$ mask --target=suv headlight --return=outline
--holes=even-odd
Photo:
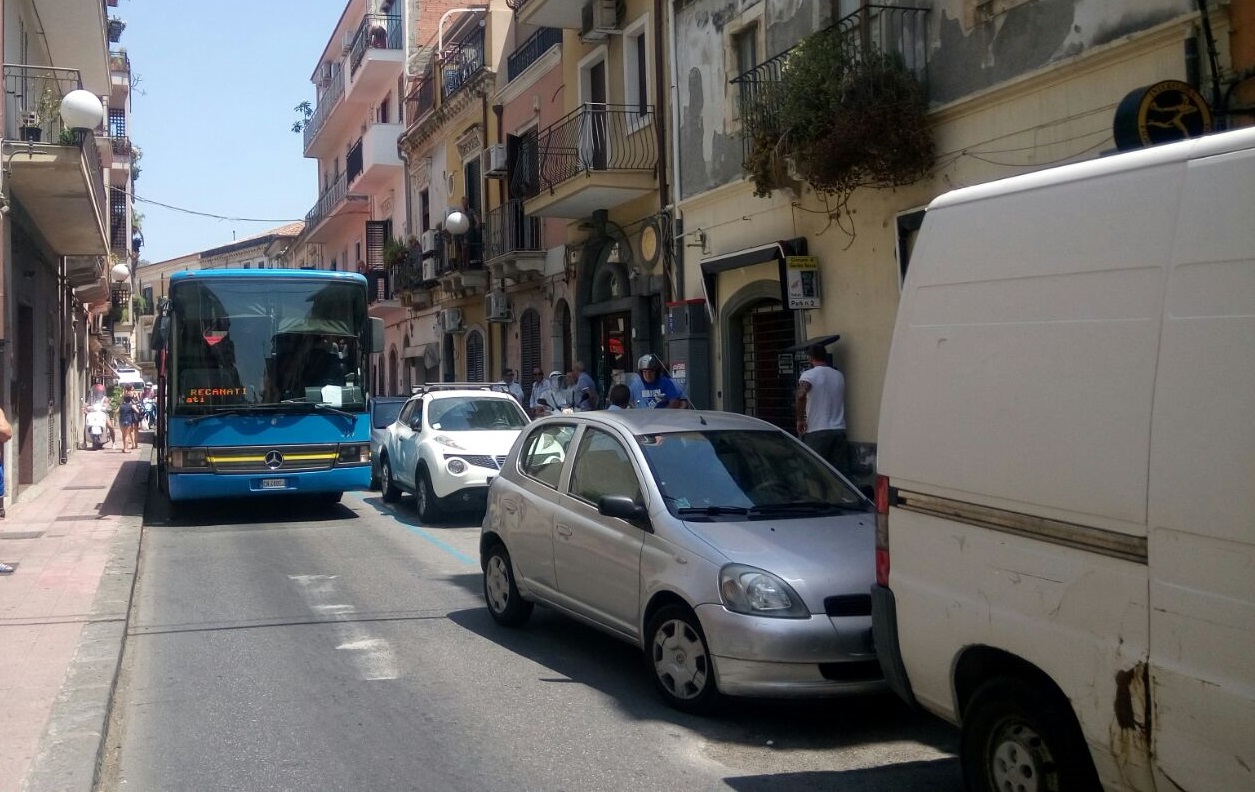
[[[783,618],[809,618],[809,613],[801,599],[791,587],[780,578],[763,570],[740,564],[729,564],[720,569],[720,593],[725,607],[734,612],[750,615]]]

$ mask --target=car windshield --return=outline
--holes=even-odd
[[[372,426],[377,429],[383,429],[395,421],[405,403],[402,399],[397,401],[381,402],[374,402],[372,409]]]
[[[840,510],[867,510],[868,501],[789,435],[775,430],[714,430],[641,435],[636,438],[652,471],[669,510],[675,515],[687,518],[725,514],[801,516]]]
[[[502,430],[519,429],[526,425],[527,417],[512,398],[449,397],[433,400],[427,409],[429,426],[437,430],[453,431]]]

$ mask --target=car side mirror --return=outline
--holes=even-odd
[[[648,518],[648,513],[644,506],[640,505],[630,497],[621,495],[605,495],[600,498],[598,504],[598,512],[602,515],[622,519],[637,525],[648,531],[653,531]]]

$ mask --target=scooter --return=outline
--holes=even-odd
[[[85,417],[85,423],[93,450],[100,450],[104,445],[106,440],[108,427],[108,415],[102,410],[98,408],[89,409]]]

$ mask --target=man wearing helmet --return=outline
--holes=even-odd
[[[665,372],[661,360],[652,354],[646,354],[639,358],[637,368],[640,376],[632,381],[630,385],[632,406],[636,408],[684,408],[688,406],[687,400],[679,386]]]

